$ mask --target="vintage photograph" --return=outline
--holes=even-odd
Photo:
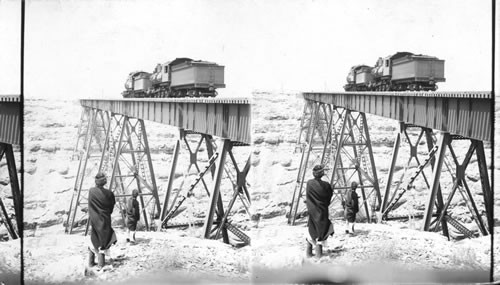
[[[20,66],[21,58],[21,3],[17,1],[6,2],[0,2],[0,124],[0,284],[19,284],[22,280],[22,258],[23,210],[22,191],[23,187],[21,178],[22,174],[21,138],[22,134],[22,101],[20,96],[21,92],[21,70]]]
[[[0,284],[109,284],[360,283],[486,283],[500,280],[500,196],[494,183],[498,175],[495,118],[499,116],[494,103],[494,1],[425,1],[229,0],[112,0],[70,1],[50,0],[0,1],[0,74],[7,79],[0,87]]]

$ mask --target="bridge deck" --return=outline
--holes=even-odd
[[[218,137],[229,139],[234,142],[242,143],[247,145],[251,144],[251,105],[249,99],[233,98],[176,98],[168,99],[146,98],[135,98],[131,99],[108,100],[104,99],[84,99],[80,100],[81,106],[99,109],[140,119],[152,121]]]
[[[302,94],[304,99],[326,103],[356,111],[373,114],[420,126],[443,131],[468,138],[492,142],[492,106],[494,102],[490,92],[337,92],[333,93],[313,92],[306,92]]]
[[[18,145],[20,144],[21,125],[20,126],[21,120],[20,121],[21,114],[21,104],[19,95],[0,95],[0,142],[9,144]]]

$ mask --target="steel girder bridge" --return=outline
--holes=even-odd
[[[361,190],[360,215],[370,221],[388,220],[413,217],[423,219],[422,229],[426,231],[441,231],[449,238],[449,224],[468,238],[478,233],[466,227],[451,214],[450,207],[451,201],[460,200],[477,226],[479,234],[486,235],[493,231],[493,200],[483,142],[492,143],[492,96],[490,92],[360,92],[314,93],[302,93],[305,103],[297,147],[301,151],[302,156],[288,218],[289,224],[293,225],[303,212],[299,209],[305,194],[304,185],[314,164],[326,165],[326,175],[332,184],[335,193],[333,200],[342,198],[351,181],[357,181]],[[366,117],[367,113],[399,121],[399,131],[394,142],[390,164],[383,192],[379,184]],[[403,196],[410,196],[408,201],[412,201],[412,195],[427,188],[428,192],[424,212],[397,214],[397,209],[404,201]],[[475,199],[466,176],[479,177],[482,199]],[[403,162],[402,173],[398,180],[393,178],[402,155],[410,158]],[[468,150],[464,155],[455,151],[455,144],[468,144]],[[443,182],[450,179],[451,188],[444,189]],[[402,153],[401,143],[404,142],[406,153]],[[424,144],[423,150],[417,148]]]
[[[13,147],[19,147],[20,143],[21,125],[21,105],[20,96],[16,95],[5,95],[0,97],[0,161],[5,159],[9,175],[11,192],[12,196],[5,197],[3,198],[12,199],[13,213],[8,208],[0,196],[0,222],[6,227],[8,232],[12,239],[16,239],[22,236],[22,224],[23,219],[22,212],[23,205],[22,200],[22,191],[19,183]]]
[[[250,126],[251,106],[248,99],[183,98],[161,99],[135,99],[106,100],[90,99],[80,101],[82,108],[78,137],[73,156],[79,163],[73,194],[65,226],[66,232],[71,234],[79,226],[85,226],[85,235],[88,231],[87,214],[88,192],[89,188],[94,186],[93,177],[98,172],[105,172],[109,182],[107,186],[114,192],[121,215],[124,220],[125,198],[130,197],[133,189],[137,189],[140,193],[138,198],[141,210],[141,218],[147,230],[158,230],[162,228],[186,227],[195,224],[203,225],[204,238],[223,238],[224,243],[229,243],[228,230],[244,243],[249,244],[251,239],[234,224],[232,224],[229,216],[235,204],[239,199],[250,216],[250,195],[246,180],[250,167],[250,148],[241,148],[249,154],[242,167],[233,152],[235,147],[251,145]],[[166,191],[161,204],[144,120],[177,127],[180,133],[173,147]],[[183,202],[193,195],[197,185],[209,196],[208,207],[203,220],[186,223],[171,223],[173,219],[183,210],[181,206]],[[225,205],[221,193],[221,180],[227,177],[233,188]],[[179,157],[183,150],[189,161],[187,169],[181,176],[175,174],[179,166]],[[196,179],[188,186],[188,173],[196,172]],[[207,158],[201,158],[197,155],[202,149],[206,150]],[[194,141],[198,142],[194,145],[189,145]]]

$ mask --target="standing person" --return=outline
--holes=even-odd
[[[346,230],[347,235],[349,233],[354,234],[354,228],[356,217],[357,212],[358,214],[359,208],[358,196],[356,192],[356,191],[358,184],[354,180],[351,184],[351,189],[347,192],[346,196],[345,205]]]
[[[315,245],[315,252],[317,257],[322,257],[322,249],[325,241],[329,236],[334,234],[333,225],[329,219],[329,207],[333,192],[331,185],[327,182],[320,180],[324,174],[324,168],[322,165],[318,165],[313,168],[313,173],[314,179],[307,180],[306,191],[306,203],[309,217],[308,222],[308,230],[310,238],[307,238],[307,248],[306,253],[308,257],[312,256],[312,246]]]
[[[98,173],[95,178],[96,187],[94,187],[89,190],[89,198],[88,202],[89,208],[89,219],[91,228],[91,239],[92,247],[89,247],[89,266],[95,265],[95,254],[98,254],[98,265],[101,269],[105,263],[105,255],[109,255],[109,247],[117,242],[116,235],[111,224],[111,215],[113,211],[115,203],[115,195],[109,190],[104,188],[104,186],[107,182],[105,175],[102,173]]]
[[[140,219],[139,204],[137,200],[139,193],[137,189],[132,190],[132,195],[127,202],[127,207],[126,211],[127,219],[127,227],[128,235],[127,242],[133,241],[135,244],[136,240],[135,238],[137,223]],[[131,239],[131,233],[133,232],[132,237]]]

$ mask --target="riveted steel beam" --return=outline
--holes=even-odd
[[[348,109],[393,119],[418,126],[442,131],[472,139],[484,141],[492,141],[491,125],[492,121],[491,106],[494,102],[490,92],[343,92],[329,93],[307,92],[302,95],[307,100],[321,102]]]
[[[21,121],[21,114],[20,109],[21,107],[20,96],[16,95],[4,95],[0,97],[0,142],[3,143],[15,145],[20,145]]]
[[[221,99],[213,98],[208,99],[192,98],[158,99],[154,98],[148,99],[135,99],[106,100],[96,99],[84,99],[80,100],[81,105],[85,107],[90,107],[124,115],[135,118],[157,122],[200,133],[211,135],[225,139],[229,139],[234,142],[249,145],[251,144],[251,105],[249,99],[239,99],[225,98]]]

